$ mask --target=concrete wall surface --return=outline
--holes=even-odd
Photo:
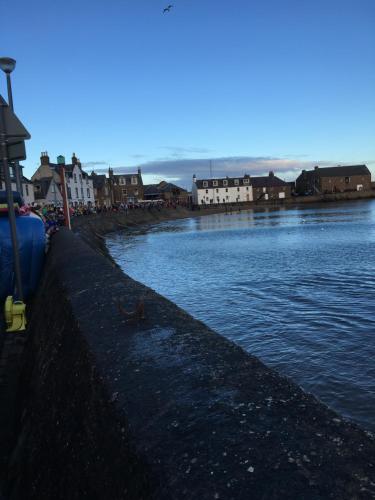
[[[39,292],[34,301],[24,358],[22,380],[18,401],[16,434],[7,472],[5,499],[71,500],[76,499],[156,499],[160,500],[199,499],[366,499],[375,497],[375,443],[373,437],[353,424],[346,422],[316,399],[186,313],[169,301],[123,274],[121,270],[71,232],[62,229],[53,239]],[[118,302],[126,312],[135,311],[141,298],[145,305],[145,319],[121,312]]]

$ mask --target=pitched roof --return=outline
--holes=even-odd
[[[267,187],[281,187],[288,186],[288,183],[286,182],[274,175],[270,175],[268,176],[251,177],[250,182],[250,183],[254,188]]]
[[[230,178],[228,177],[224,178],[208,179],[204,179],[196,180],[196,185],[198,189],[204,189],[224,187],[226,188],[229,187],[249,186],[251,184],[251,180],[249,176],[241,177]],[[249,180],[250,179],[249,183],[244,183],[245,179]],[[205,185],[202,184],[205,183]]]
[[[217,179],[213,179],[197,180],[196,183],[198,189],[205,189],[223,187],[231,187],[248,186],[250,185],[256,188],[265,187],[272,187],[287,186],[288,184],[284,181],[276,176],[271,174],[267,176],[254,177],[247,175],[243,177]],[[207,183],[207,185],[203,185],[203,183]]]
[[[42,199],[46,198],[52,179],[50,178],[42,178],[39,180],[34,182],[34,187],[35,187],[34,191],[35,199]],[[41,186],[39,190],[36,189],[37,186]]]
[[[371,175],[369,170],[366,165],[351,165],[349,166],[341,166],[333,167],[319,168],[320,175],[329,176],[343,176],[366,175]]]
[[[65,174],[66,176],[71,177],[73,176],[73,172],[75,165],[79,169],[81,173],[84,178],[89,177],[89,174],[83,170],[82,171],[82,167],[78,164],[64,164]],[[56,171],[58,173],[60,172],[59,167],[60,169],[61,165],[52,163],[49,163],[50,167]]]
[[[104,174],[99,174],[101,175],[95,174],[91,177],[93,181],[93,187],[97,189],[101,189],[105,186],[106,180],[106,175]]]
[[[159,194],[160,191],[158,189],[158,184],[151,184],[149,185],[145,185],[144,188],[144,195],[154,195]]]
[[[171,192],[187,192],[186,190],[172,183],[169,183],[165,181],[163,181],[158,184],[152,184],[144,186],[144,195],[150,196],[153,195],[158,195],[162,193]]]
[[[351,165],[347,166],[325,167],[322,168],[320,167],[316,169],[302,172],[302,176],[305,172],[308,176],[313,175],[318,175],[321,177],[344,177],[360,175],[362,176],[367,175],[372,175],[366,165]]]

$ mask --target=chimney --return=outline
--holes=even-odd
[[[142,168],[138,167],[138,174],[140,177],[141,173],[141,169]]]
[[[314,169],[316,171],[320,168],[317,166],[315,166]]]
[[[109,166],[108,173],[108,174],[110,178],[113,177],[113,169],[110,167]]]
[[[196,183],[196,179],[197,181],[196,176],[194,173],[193,178],[193,183]]]
[[[72,164],[74,165],[78,164],[78,160],[74,152],[72,155]]]
[[[48,152],[42,152],[41,155],[41,159],[40,157],[41,163],[41,165],[49,165],[49,159]]]
[[[274,177],[274,172],[272,171],[269,172],[269,177]]]

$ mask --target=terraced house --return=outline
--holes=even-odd
[[[250,176],[246,175],[242,177],[210,179],[197,180],[196,175],[193,176],[192,195],[193,204],[197,205],[218,204],[248,202],[253,201],[253,190],[251,185]]]
[[[143,200],[143,190],[144,192],[141,170],[139,167],[137,173],[127,174],[114,174],[112,168],[109,168],[108,175],[109,183],[111,194],[112,203],[115,204],[127,203],[129,204],[136,203],[140,200]]]
[[[41,157],[41,164],[32,177],[34,187],[35,201],[41,204],[47,204],[62,205],[60,168],[63,167],[65,171],[65,178],[68,201],[71,206],[94,204],[94,195],[93,182],[89,175],[82,170],[81,163],[73,152],[71,164],[65,164],[65,158],[61,155],[57,157],[57,163],[51,163],[47,152],[42,152]]]
[[[253,193],[254,201],[282,200],[291,197],[291,183],[286,182],[281,179],[275,175],[273,171],[270,171],[268,176],[251,177],[251,184],[253,188]]]

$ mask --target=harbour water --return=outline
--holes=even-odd
[[[106,240],[110,253],[128,275],[152,288],[177,304],[281,373],[287,376],[344,416],[357,422],[365,428],[375,432],[375,201],[361,201],[342,204],[243,211],[239,213],[212,215],[162,223],[154,226],[110,235]]]

